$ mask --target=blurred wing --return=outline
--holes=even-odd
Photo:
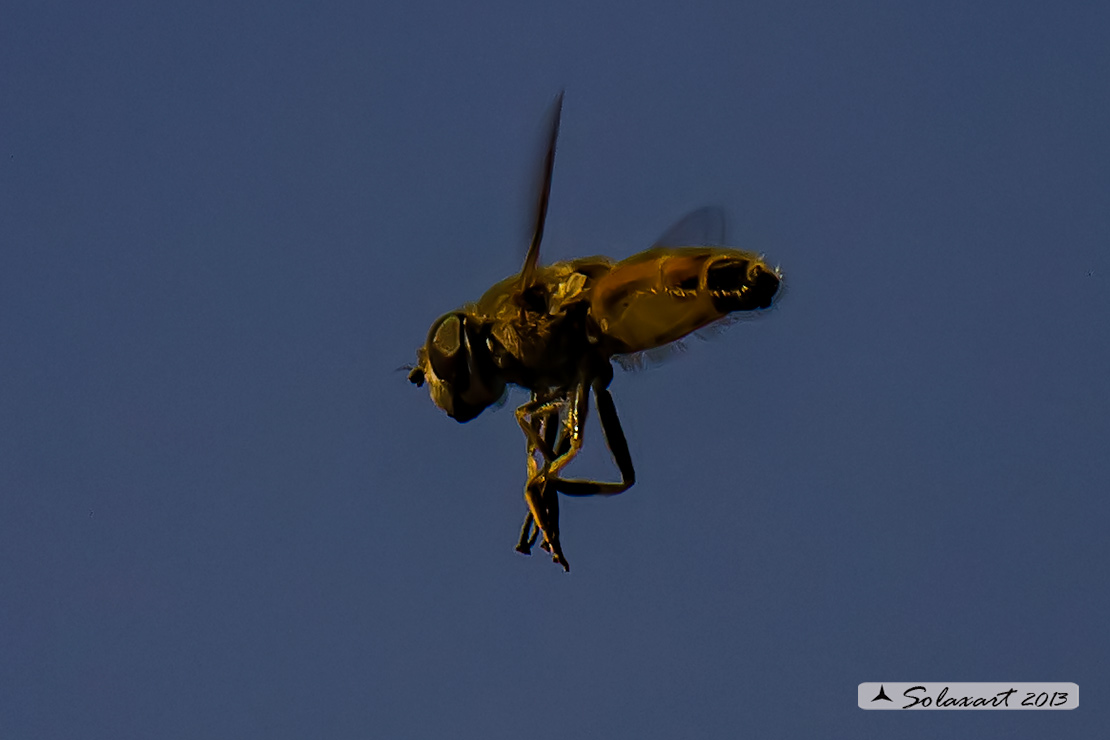
[[[662,364],[686,352],[689,347],[684,339],[675,341],[663,346],[632,353],[614,355],[612,359],[626,372],[639,372]]]
[[[538,260],[549,200],[556,146],[559,130],[564,92],[560,91],[555,100],[550,115],[550,129],[546,154],[543,162],[538,199],[535,212],[532,240],[521,273],[520,291],[525,291],[532,285]]]
[[[718,246],[725,245],[726,229],[726,218],[723,209],[717,206],[707,206],[692,211],[670,227],[652,246],[657,247]]]

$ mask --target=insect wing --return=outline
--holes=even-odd
[[[564,93],[561,91],[557,96],[550,114],[550,129],[547,147],[542,169],[531,243],[521,273],[520,291],[527,290],[533,283],[544,229],[550,194],[556,145],[559,130]]]
[[[723,209],[717,206],[706,206],[690,212],[675,223],[654,243],[652,247],[719,246],[725,243],[727,221]]]
[[[668,229],[652,248],[621,261],[595,285],[591,297],[591,313],[612,345],[615,354],[628,354],[663,347],[724,318],[734,312],[768,307],[779,284],[778,274],[764,265],[761,257],[753,253],[719,246],[725,239],[725,215],[720,207],[708,206],[690,212]]]

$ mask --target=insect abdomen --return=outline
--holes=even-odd
[[[608,274],[598,280],[591,294],[591,311],[605,335],[616,343],[616,352],[633,352],[655,348],[677,340],[735,311],[765,308],[771,305],[779,284],[779,275],[754,253],[723,248],[689,247],[651,249],[618,263]]]

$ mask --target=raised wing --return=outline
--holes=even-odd
[[[723,209],[717,206],[706,206],[690,212],[671,226],[653,245],[653,247],[718,246],[725,245],[726,229],[726,217]]]
[[[553,104],[550,116],[550,130],[548,146],[542,169],[539,191],[539,196],[536,208],[532,240],[520,275],[520,288],[521,294],[533,285],[545,223],[550,193],[556,145],[559,130],[564,92],[560,91]]]

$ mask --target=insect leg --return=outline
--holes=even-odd
[[[540,432],[540,428],[546,418],[553,413],[557,416],[559,412],[566,403],[566,399],[560,398],[554,400],[538,399],[533,393],[533,400],[519,407],[515,413],[518,423],[521,427],[526,437],[529,456],[529,477],[535,477],[537,470],[534,455],[537,450],[542,454],[545,460],[551,460],[554,456],[549,446]]]
[[[551,553],[553,560],[569,572],[569,564],[562,552],[559,533],[559,511],[558,490],[554,484],[556,474],[572,460],[582,447],[582,427],[588,407],[588,390],[585,382],[580,382],[575,388],[568,403],[564,403],[565,415],[560,424],[560,413],[552,412],[546,420],[547,427],[545,431],[548,435],[553,424],[561,430],[554,443],[555,454],[548,458],[542,472],[529,483],[529,495],[539,498],[537,508],[543,510],[544,516],[542,521],[537,518],[537,524],[541,525],[545,539],[541,546]]]
[[[560,441],[565,440],[565,435],[561,438],[559,433],[562,429],[558,416],[549,415],[543,419],[543,438],[548,448],[553,451],[555,455],[559,455],[558,449]]]
[[[552,412],[543,421],[543,429],[544,439],[549,449],[553,450],[553,454],[545,460],[549,462],[569,449],[569,436],[561,421],[560,414]],[[542,500],[544,507],[547,521],[557,538],[559,525],[559,504],[557,492],[550,484],[549,478],[542,493]],[[546,551],[551,552],[552,548],[549,541],[545,539],[540,546]]]
[[[542,438],[549,449],[557,450],[561,427],[557,413],[551,412],[540,418],[534,415],[531,420],[532,427]],[[515,549],[524,554],[530,554],[540,532],[539,528],[534,526],[534,518],[530,510],[526,515],[521,529],[520,538]],[[535,451],[529,444],[528,454],[530,459],[534,461]],[[543,498],[545,505],[549,499],[547,490],[545,490]],[[550,505],[544,506],[550,521]],[[529,479],[537,472],[530,467]],[[550,550],[549,546],[545,540],[543,549]],[[533,401],[537,397],[533,393]],[[557,495],[555,503],[557,507]]]
[[[561,426],[563,438],[569,438],[569,442],[560,440],[555,444],[562,454],[549,456],[544,449],[545,464],[542,470],[530,479],[526,487],[526,496],[534,523],[541,531],[545,540],[541,546],[552,554],[552,560],[569,572],[569,565],[561,549],[559,534],[559,515],[557,489],[551,483],[559,470],[571,461],[582,447],[582,426],[588,406],[588,389],[585,381],[580,381],[575,387],[569,399],[563,399],[530,409],[533,420],[542,413],[546,418],[542,421],[547,425],[559,422],[560,409],[565,409],[565,417]],[[538,438],[539,432],[532,428]],[[548,433],[545,426],[544,437]]]
[[[528,553],[535,538],[530,526],[535,526],[544,537],[546,548],[551,550],[554,560],[569,571],[569,566],[563,556],[558,542],[557,499],[554,505],[550,501],[557,496],[554,491],[547,493],[548,472],[553,454],[545,440],[546,428],[541,434],[541,428],[559,419],[559,411],[568,403],[564,397],[553,400],[535,398],[516,410],[517,420],[525,434],[527,441],[529,478],[525,491],[525,497],[531,519],[526,518],[517,547],[518,551]],[[535,458],[538,450],[544,458],[544,464],[541,471]]]
[[[588,388],[586,382],[580,382],[575,386],[566,408],[566,415],[562,425],[562,436],[557,445],[559,451],[553,455],[547,471],[548,476],[554,476],[572,460],[579,452],[583,443],[583,428],[588,410]]]
[[[635,473],[627,443],[611,394],[599,378],[593,385],[602,430],[611,453],[620,471],[622,479],[620,483],[553,478],[550,483],[556,490],[570,496],[615,495],[623,492],[635,484]]]
[[[547,440],[548,435],[541,431],[547,417],[539,417],[531,410],[541,405],[537,394],[533,391],[530,403],[517,409],[517,418],[525,433],[526,438],[527,480],[531,481],[538,471],[535,457],[537,449],[534,439],[541,438]],[[538,526],[534,528],[535,519],[530,504],[521,529],[519,540],[515,549],[523,554],[529,555],[540,531]],[[525,423],[525,416],[529,417]]]

